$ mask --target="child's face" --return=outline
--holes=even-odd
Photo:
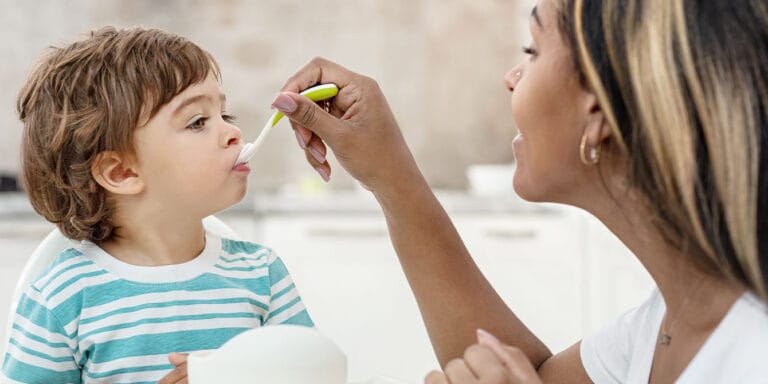
[[[241,200],[246,192],[249,169],[246,165],[233,167],[242,147],[240,130],[230,123],[230,119],[226,112],[225,97],[217,80],[212,73],[204,81],[190,86],[161,108],[155,116],[145,125],[136,130],[135,137],[139,174],[144,180],[146,198],[154,204],[153,208],[170,215],[181,214],[197,219],[215,213]]]

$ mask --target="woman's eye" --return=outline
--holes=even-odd
[[[237,118],[235,115],[223,113],[221,116],[224,121],[231,124],[235,122]]]
[[[209,119],[207,118],[202,117],[197,119],[187,126],[187,129],[195,130],[199,130],[205,127],[205,123]]]

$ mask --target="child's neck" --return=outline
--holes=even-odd
[[[98,245],[115,258],[129,264],[144,266],[158,266],[184,263],[193,259],[201,253],[205,246],[205,232],[201,220],[197,219],[184,222],[177,219],[170,219],[166,218],[158,218],[148,221],[131,222],[131,220],[124,220],[116,230],[112,239],[103,242]]]

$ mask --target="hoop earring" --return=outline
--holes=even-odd
[[[587,134],[583,134],[580,143],[579,152],[582,163],[586,165],[591,166],[598,164],[600,157],[600,151],[598,146],[595,146],[589,149],[589,154],[585,153],[586,148]]]

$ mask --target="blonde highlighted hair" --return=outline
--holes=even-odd
[[[631,183],[652,202],[658,229],[671,244],[683,250],[705,269],[738,281],[767,301],[768,278],[768,54],[768,5],[762,0],[561,0],[557,3],[561,29],[573,50],[575,65],[584,86],[594,91],[614,133],[614,145],[627,156]]]
[[[51,47],[32,72],[18,97],[17,109],[24,126],[22,149],[22,170],[24,185],[35,210],[58,227],[64,235],[72,239],[99,242],[111,237],[114,229],[111,220],[114,208],[106,192],[92,177],[91,168],[98,154],[105,151],[115,151],[129,156],[134,154],[133,133],[136,128],[151,118],[161,107],[186,88],[205,79],[212,72],[220,78],[218,67],[211,55],[187,39],[161,30],[138,28],[118,29],[107,27],[92,32],[84,39],[63,47]]]

